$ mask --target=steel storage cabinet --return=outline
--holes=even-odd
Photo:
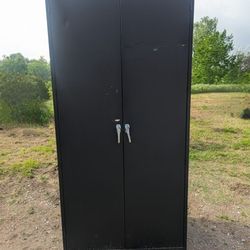
[[[190,95],[193,13],[193,0],[46,0],[52,72],[58,156],[64,248],[73,250],[92,249],[186,249],[187,197],[188,151]]]

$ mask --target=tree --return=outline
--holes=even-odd
[[[4,75],[9,75],[7,76],[13,75],[12,79],[13,81],[13,77],[18,80],[21,76],[25,76],[29,75],[31,77],[23,78],[24,79],[30,79],[32,78],[34,83],[39,91],[40,91],[40,96],[44,99],[48,100],[49,98],[48,87],[48,82],[50,82],[50,67],[47,61],[42,57],[38,60],[29,60],[19,53],[15,53],[17,54],[11,54],[10,56],[4,57],[2,61],[0,61],[0,73],[4,73]],[[18,85],[17,87],[22,88],[20,87],[23,87]],[[13,82],[12,81],[12,86],[14,86]],[[6,82],[8,82],[8,79],[6,79]]]
[[[27,73],[27,69],[28,59],[25,58],[22,54],[18,53],[14,54],[9,55],[11,56],[5,56],[1,62],[0,60],[0,72],[13,73],[19,74],[23,74],[23,75]]]
[[[28,63],[28,74],[35,76],[40,79],[46,82],[50,81],[51,76],[50,75],[50,67],[47,61],[42,57],[38,60],[30,60]]]
[[[193,61],[193,83],[212,84],[221,82],[223,79],[233,68],[237,67],[238,60],[237,56],[232,54],[234,48],[233,43],[233,35],[227,35],[227,31],[223,30],[222,32],[218,31],[218,20],[215,18],[203,17],[199,22],[195,23],[194,28],[194,34]]]
[[[242,53],[238,53],[237,56],[237,60],[236,58],[235,64],[230,70],[227,75],[223,78],[223,82],[228,83],[236,83],[249,84],[250,82],[250,53],[246,54]]]
[[[234,63],[231,63],[231,65],[229,65],[228,70],[224,77],[221,80],[222,83],[227,83],[231,84],[238,83],[242,83],[244,77],[243,77],[245,69],[244,71],[243,66],[244,54],[240,53],[238,53],[235,57]]]
[[[242,75],[241,79],[242,77],[242,82],[245,83],[246,83],[250,84],[250,53],[246,53],[248,54],[244,54],[242,60],[241,67]]]
[[[49,99],[50,95],[49,94],[49,88],[51,84],[50,80],[51,80],[50,66],[46,60],[42,57],[38,60],[36,60],[34,59],[29,61],[28,64],[28,74],[37,78],[37,84],[40,90],[40,94],[46,99]]]
[[[51,116],[51,113],[48,108],[46,102],[49,98],[49,90],[48,88],[50,80],[50,70],[49,65],[45,59],[41,58],[38,60],[29,60],[19,53],[5,57],[0,62],[0,113],[1,111],[0,122],[5,123],[10,122],[35,123],[44,124],[48,122]]]
[[[250,72],[250,53],[245,54],[243,56],[242,65],[242,69],[246,72]]]
[[[45,103],[46,98],[45,93],[41,91],[41,87],[38,83],[38,81],[36,77],[28,75],[14,74],[4,72],[0,72],[0,97],[1,95],[0,104],[3,114],[9,113],[8,114],[11,121],[26,123],[35,123],[44,124],[48,122],[51,116],[51,114],[48,109]],[[43,91],[47,91],[46,89]]]

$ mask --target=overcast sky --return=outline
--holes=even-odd
[[[49,60],[46,17],[44,0],[0,0],[0,57],[11,53],[20,52],[25,56],[31,58],[38,58],[42,55]],[[202,16],[217,17],[219,20],[219,25],[220,29],[227,29],[229,33],[234,34],[235,46],[237,50],[250,50],[250,0],[196,0],[195,7],[195,20],[199,20]]]

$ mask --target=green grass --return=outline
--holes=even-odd
[[[246,93],[210,93],[208,94],[198,94],[192,96],[191,129],[190,154],[190,194],[196,194],[196,199],[202,204],[206,204],[207,208],[211,207],[211,210],[216,207],[215,211],[218,211],[215,217],[224,220],[230,220],[236,216],[230,212],[224,215],[219,214],[219,210],[232,207],[237,203],[241,208],[239,215],[235,220],[246,220],[250,214],[250,201],[244,195],[240,188],[243,187],[250,190],[250,120],[241,119],[241,113],[243,109],[250,106],[250,94]]]
[[[35,169],[39,168],[40,163],[37,160],[29,159],[23,162],[15,164],[14,163],[11,167],[11,170],[15,173],[20,173],[24,176],[28,177],[32,177]]]
[[[46,153],[50,154],[53,154],[55,152],[55,148],[54,147],[50,145],[49,146],[43,145],[45,146],[36,146],[31,148],[32,151],[42,153],[48,154]]]
[[[196,85],[192,85],[192,92],[193,94],[202,93],[217,93],[236,92],[250,93],[250,84],[210,84],[212,85],[204,84],[194,84]]]

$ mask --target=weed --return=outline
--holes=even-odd
[[[55,151],[54,147],[50,146],[34,146],[36,147],[32,147],[31,150],[35,152],[45,153],[49,153],[53,154]]]
[[[28,210],[28,214],[31,215],[35,213],[35,209],[32,207],[31,206]]]
[[[228,133],[236,134],[240,131],[238,129],[230,127],[226,127],[222,129],[221,132]]]
[[[5,174],[7,171],[8,170],[0,168],[0,176]]]
[[[250,150],[250,138],[244,138],[238,142],[234,144],[233,145],[234,149],[239,150],[239,149],[244,150]]]
[[[40,175],[40,179],[43,183],[47,183],[48,179],[48,177],[44,175],[42,175],[41,177]]]
[[[32,159],[28,159],[21,163],[13,164],[11,168],[13,172],[18,172],[22,174],[23,176],[32,177],[33,177],[33,173],[35,169],[39,168],[39,164],[40,165],[38,161]]]
[[[225,215],[220,215],[222,216],[218,216],[219,219],[227,221],[234,221],[230,219],[229,216]]]

